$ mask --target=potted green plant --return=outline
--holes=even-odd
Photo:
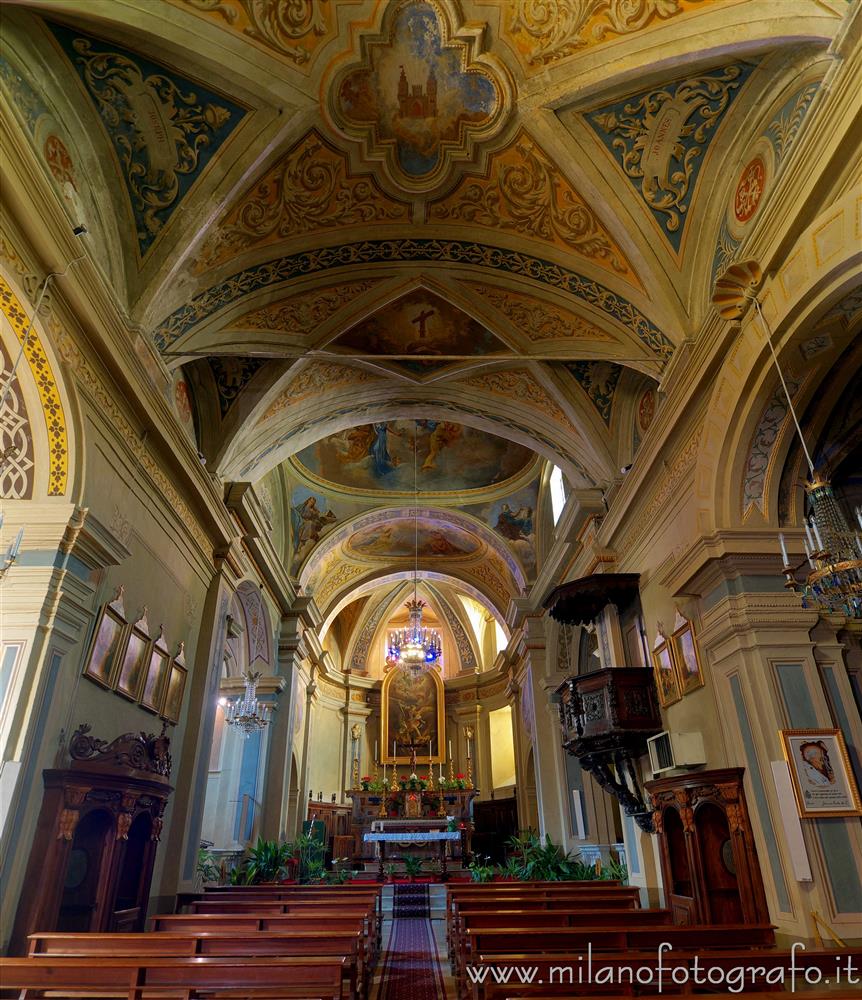
[[[415,855],[407,855],[404,860],[405,869],[405,873],[411,883],[421,874],[423,865],[423,859]]]
[[[397,867],[394,863],[390,863],[385,866],[385,871],[388,881],[391,882],[393,881],[396,873]]]
[[[209,883],[216,883],[220,882],[220,869],[215,863],[214,859],[211,853],[204,848],[199,848],[196,869],[196,874],[202,885]]]

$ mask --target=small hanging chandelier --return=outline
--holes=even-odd
[[[418,422],[414,434],[414,556],[413,599],[404,604],[408,611],[408,627],[391,631],[388,646],[388,658],[407,672],[415,676],[438,664],[442,655],[442,643],[438,632],[424,627],[422,623],[423,610],[428,604],[418,598],[418,504],[417,456]]]
[[[744,311],[746,301],[751,301],[763,327],[775,367],[778,373],[806,460],[810,477],[805,489],[810,507],[810,516],[803,519],[806,535],[804,543],[809,569],[805,583],[800,583],[796,577],[796,567],[791,566],[783,534],[779,534],[787,590],[801,593],[803,607],[817,610],[825,614],[838,614],[855,619],[862,619],[862,537],[849,526],[828,479],[817,473],[772,342],[771,330],[755,293],[762,277],[761,267],[754,260],[731,266],[716,283],[713,301],[720,316],[725,319],[738,319]],[[856,507],[855,514],[862,530],[862,508]]]
[[[258,701],[256,697],[256,688],[262,673],[250,671],[242,675],[245,681],[245,690],[242,697],[230,700],[225,707],[225,719],[228,724],[235,726],[248,737],[253,733],[263,730],[271,721],[269,717],[270,707]]]

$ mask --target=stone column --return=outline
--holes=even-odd
[[[0,845],[0,881],[3,887],[0,923],[11,932],[43,794],[42,770],[60,765],[70,727],[76,723],[73,715],[84,652],[101,598],[97,589],[102,569],[122,563],[131,553],[114,533],[83,509],[64,502],[6,502],[5,529],[13,537],[21,525],[26,529],[20,554],[2,584],[4,644],[21,644],[20,659],[5,696],[9,705],[2,733],[2,761],[0,783],[4,807]]]
[[[170,804],[170,822],[158,895],[166,900],[178,890],[191,891],[194,885],[198,851],[204,814],[208,764],[212,745],[216,710],[224,656],[228,612],[236,581],[227,559],[219,559],[205,599],[196,651],[194,669],[190,671],[190,686],[187,719],[199,721],[198,725],[187,725],[180,745],[171,747],[174,755],[172,778],[176,786]],[[163,905],[163,899],[158,899],[156,905]]]

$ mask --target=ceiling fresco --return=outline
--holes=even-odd
[[[382,556],[395,559],[413,559],[416,552],[421,559],[457,559],[473,555],[479,550],[479,543],[468,533],[451,525],[441,523],[428,519],[414,521],[409,519],[393,519],[382,525],[363,529],[351,535],[346,544],[347,548],[353,555],[378,558]]]
[[[349,67],[335,78],[331,102],[333,119],[347,136],[361,138],[370,158],[385,158],[401,186],[425,185],[443,172],[447,159],[454,154],[463,156],[479,136],[486,137],[496,129],[504,111],[499,74],[470,59],[470,44],[453,36],[443,7],[432,0],[411,0],[387,4],[382,35],[362,41],[363,62]]]
[[[437,617],[466,669],[482,667],[459,594],[480,602],[497,623],[538,578],[553,535],[546,486],[549,463],[561,468],[570,489],[608,492],[654,429],[662,379],[682,369],[676,347],[694,344],[715,274],[748,252],[807,133],[843,20],[840,1],[783,0],[779,18],[774,0],[142,0],[93,4],[93,0],[5,2],[0,102],[28,177],[71,225],[86,225],[94,281],[102,281],[122,320],[153,344],[152,366],[184,436],[219,482],[253,481],[267,499],[266,519],[288,574],[330,619],[342,608],[334,640],[347,669],[358,669],[406,582],[418,516],[420,571]],[[813,358],[835,329],[812,329],[806,348]],[[420,507],[413,511],[414,443]]]
[[[405,420],[362,425],[325,438],[298,453],[292,465],[311,480],[361,494],[412,495],[414,484],[414,442],[416,453],[416,483],[420,493],[461,493],[484,489],[517,476],[533,463],[534,457],[529,449],[471,427],[447,421],[426,420],[410,421]]]
[[[480,357],[506,352],[506,346],[473,319],[437,294],[418,288],[378,311],[375,315],[343,334],[331,345],[355,356],[397,356],[388,364],[404,373],[419,377],[437,372],[466,357]],[[434,360],[435,356],[443,356],[444,360]]]

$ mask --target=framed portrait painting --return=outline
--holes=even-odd
[[[115,684],[117,692],[132,700],[137,700],[146,673],[150,640],[145,609],[140,618],[133,624],[124,648]]]
[[[187,671],[182,661],[182,647],[171,664],[169,677],[163,706],[161,714],[163,718],[174,724],[178,723],[181,714],[184,691],[186,683]]]
[[[111,687],[113,680],[116,666],[120,659],[127,626],[123,605],[122,588],[120,588],[114,599],[103,606],[85,662],[84,675],[96,683],[104,687]]]
[[[656,686],[662,708],[666,707],[680,700],[681,696],[678,675],[675,664],[672,645],[668,638],[660,636],[660,640],[654,647],[652,653],[653,668]]]
[[[801,818],[862,816],[862,801],[850,764],[842,731],[838,729],[795,729],[780,731],[785,758],[788,764],[799,814]]]
[[[155,713],[159,712],[170,670],[170,654],[164,638],[163,630],[160,626],[160,634],[153,644],[149,654],[146,674],[140,698],[140,703],[142,707]]]
[[[696,637],[691,622],[680,617],[681,622],[672,635],[674,657],[678,672],[680,689],[682,696],[704,685],[704,680]]]

